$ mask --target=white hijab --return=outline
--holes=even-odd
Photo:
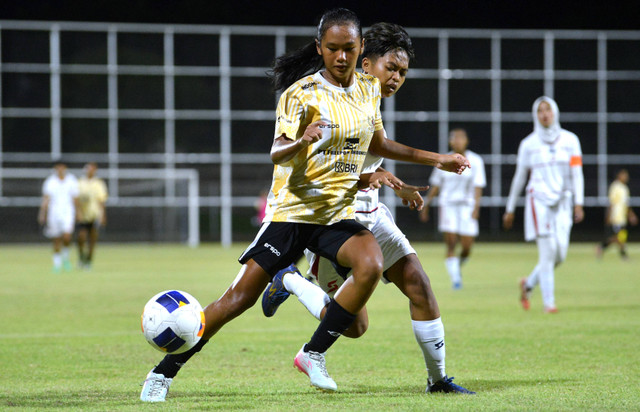
[[[534,124],[534,131],[545,143],[551,143],[555,141],[559,135],[561,128],[559,122],[559,110],[556,102],[552,98],[545,96],[541,96],[533,102],[532,112]],[[537,114],[538,108],[541,102],[547,102],[550,106],[554,116],[553,122],[549,127],[545,127],[539,122]]]

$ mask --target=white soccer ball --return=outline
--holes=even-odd
[[[186,292],[175,290],[168,290],[159,293],[152,297],[145,306],[141,318],[142,332],[151,346],[165,353],[174,354],[182,353],[192,348],[201,338],[204,330],[205,322],[204,312],[199,302],[192,296]]]

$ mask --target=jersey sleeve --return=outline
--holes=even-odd
[[[77,179],[74,175],[70,175],[70,180],[71,182],[70,187],[69,194],[74,198],[78,197],[79,193],[79,183]]]
[[[378,131],[384,129],[380,107],[381,103],[381,96],[380,85],[379,81],[376,77],[373,84],[376,92],[374,103],[376,106],[376,113],[374,121],[374,131]]]
[[[42,191],[42,195],[47,196],[51,196],[52,194],[51,179],[47,178],[44,182],[43,184]]]
[[[99,180],[99,191],[98,200],[101,202],[105,202],[108,198],[108,192],[107,187],[103,179]]]
[[[305,110],[304,105],[292,86],[281,95],[276,111],[276,121],[274,139],[284,135],[289,139],[294,140],[298,139],[298,131],[300,127],[301,121],[304,117]]]
[[[442,185],[443,176],[444,172],[437,168],[434,168],[429,179],[429,184],[432,186],[436,186],[441,187]]]
[[[476,157],[478,163],[472,167],[476,170],[475,171],[473,184],[475,188],[476,187],[482,188],[486,187],[486,176],[485,171],[484,162],[478,154]]]
[[[584,178],[582,164],[582,155],[581,146],[578,138],[574,135],[573,149],[570,160],[571,175],[573,186],[574,204],[579,205],[584,205]]]
[[[526,140],[520,143],[518,151],[516,169],[510,188],[506,209],[506,213],[513,213],[515,209],[517,199],[520,193],[523,189],[526,183],[529,169],[528,158],[526,147]]]

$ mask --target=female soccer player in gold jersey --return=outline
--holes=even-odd
[[[275,166],[265,219],[254,241],[240,257],[241,269],[233,283],[221,297],[205,308],[206,325],[202,340],[191,350],[179,355],[168,355],[148,375],[141,394],[142,401],[163,401],[173,378],[183,364],[228,322],[253,306],[275,273],[287,266],[307,248],[343,267],[350,267],[352,274],[338,291],[329,305],[325,316],[308,343],[302,346],[294,361],[295,365],[309,376],[312,386],[334,392],[338,387],[326,370],[324,353],[352,322],[375,288],[382,274],[383,256],[372,233],[354,220],[354,203],[364,159],[368,150],[375,150],[377,154],[402,160],[413,160],[461,173],[468,165],[464,156],[451,156],[417,150],[385,140],[380,111],[380,86],[377,78],[356,72],[355,67],[363,46],[361,26],[357,16],[348,9],[334,9],[325,13],[320,21],[316,39],[306,46],[277,58],[272,74],[275,88],[284,89],[276,111],[276,125],[271,157]]]

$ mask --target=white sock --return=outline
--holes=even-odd
[[[448,257],[445,261],[445,265],[449,274],[452,283],[457,283],[461,282],[460,261],[459,257],[454,256],[452,257]]]
[[[445,367],[445,352],[444,329],[441,318],[429,321],[418,321],[412,320],[412,325],[415,337],[422,350],[427,370],[430,383],[436,382],[442,379],[446,376]]]
[[[69,259],[69,248],[67,247],[62,247],[61,252],[61,254],[63,261],[68,261]]]
[[[295,295],[298,299],[316,319],[321,320],[321,311],[330,301],[330,297],[318,286],[308,281],[299,275],[292,273],[287,273],[283,275],[283,284],[286,290]]]
[[[537,266],[535,267],[527,278],[525,284],[527,288],[531,290],[535,288],[538,285],[539,281],[538,275],[539,269],[539,265],[535,265]]]
[[[555,240],[550,237],[539,237],[537,241],[539,256],[538,269],[538,275],[543,303],[545,307],[555,307],[554,286],[554,269],[557,251]]]
[[[61,253],[58,252],[53,254],[53,266],[57,268],[61,267],[63,259]]]

